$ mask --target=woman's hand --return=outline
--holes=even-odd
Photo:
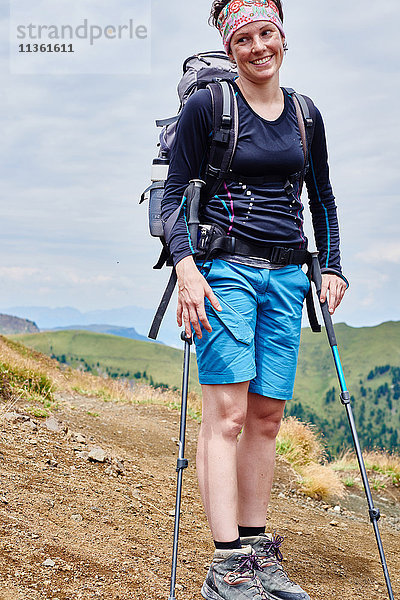
[[[192,257],[193,256],[187,256],[177,263],[176,268],[178,288],[177,322],[180,328],[184,322],[186,334],[190,338],[192,334],[191,327],[191,323],[198,338],[202,337],[200,322],[207,331],[211,332],[212,330],[206,315],[204,304],[204,297],[207,297],[214,308],[219,311],[222,310],[217,298],[209,285],[198,269]]]
[[[347,288],[345,281],[340,277],[336,275],[327,273],[328,274],[322,274],[322,282],[320,298],[321,303],[324,303],[327,298],[329,290],[329,294],[328,305],[330,313],[332,316],[342,300],[345,292]]]

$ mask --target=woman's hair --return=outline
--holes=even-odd
[[[222,10],[231,0],[214,0],[212,4],[209,20],[210,25],[217,27],[217,23],[219,15]],[[277,6],[279,13],[280,18],[283,23],[283,14],[282,4],[281,0],[273,0],[274,4]]]

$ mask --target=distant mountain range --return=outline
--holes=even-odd
[[[154,310],[131,305],[117,309],[82,312],[72,307],[63,307],[53,308],[42,306],[17,306],[0,308],[2,312],[22,318],[34,321],[41,330],[47,330],[67,328],[81,329],[83,325],[89,331],[105,332],[90,327],[124,328],[128,331],[112,332],[107,332],[134,339],[148,340],[147,336],[154,314]],[[181,347],[180,333],[175,320],[174,312],[171,308],[166,314],[160,330],[159,341],[170,346]],[[130,332],[135,331],[138,337],[132,338]]]
[[[14,316],[6,314],[0,314],[0,334],[7,335],[13,334],[30,333],[36,333],[40,331],[36,324],[32,321]]]

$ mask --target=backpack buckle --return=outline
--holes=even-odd
[[[292,263],[291,262],[293,255],[293,248],[277,247],[273,247],[271,253],[271,254],[269,259],[271,263],[285,266]]]
[[[217,131],[214,137],[214,141],[221,144],[228,145],[230,136],[230,131],[221,129]]]

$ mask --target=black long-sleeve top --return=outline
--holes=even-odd
[[[307,241],[303,229],[303,208],[299,191],[299,177],[294,182],[294,195],[289,197],[283,188],[288,178],[303,170],[304,158],[301,137],[293,101],[284,90],[284,110],[276,121],[267,121],[254,112],[235,84],[239,116],[239,128],[237,145],[231,166],[237,180],[226,180],[216,195],[205,202],[202,208],[201,222],[220,225],[227,235],[231,235],[253,244],[264,244],[302,249],[307,247]],[[171,155],[170,166],[162,204],[162,218],[165,222],[169,215],[181,204],[184,191],[189,181],[195,178],[204,178],[213,126],[211,93],[206,89],[197,91],[188,101],[181,114]],[[335,200],[329,178],[328,158],[323,120],[317,108],[315,128],[310,155],[310,167],[305,178],[312,217],[315,237],[322,272],[334,272],[341,274],[339,246],[339,230]],[[185,205],[182,210],[168,241],[175,265],[183,258],[193,253],[187,226]],[[269,182],[252,186],[240,180],[240,174],[249,177],[267,176]]]

